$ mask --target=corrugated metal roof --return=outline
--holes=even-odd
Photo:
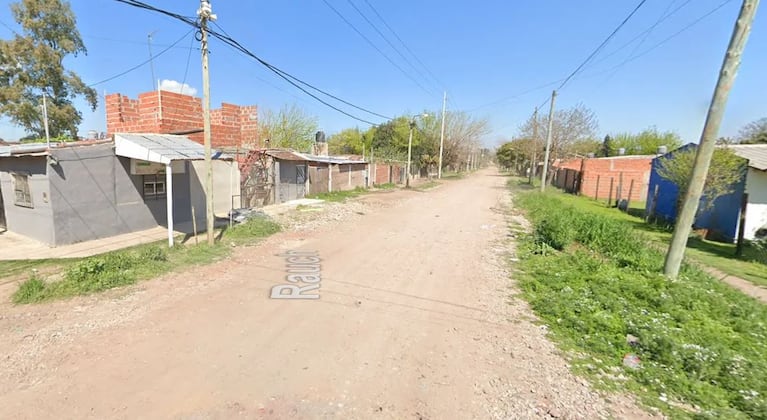
[[[268,155],[273,157],[279,160],[292,161],[305,161],[309,160],[306,157],[302,156],[295,152],[288,150],[267,150],[265,153]]]
[[[305,156],[308,161],[321,162],[319,163],[342,164],[367,164],[367,161],[347,159],[343,157],[327,156],[321,156],[305,154],[300,155]]]
[[[38,143],[27,143],[23,144],[18,144],[6,146],[0,146],[0,157],[19,156],[35,154],[47,154],[47,145]]]
[[[159,163],[168,164],[174,160],[203,160],[205,156],[204,146],[182,135],[158,134],[115,134],[115,153],[119,156]],[[225,160],[231,160],[232,157],[214,150],[212,155],[212,159]]]
[[[728,147],[737,155],[748,160],[748,166],[763,171],[767,171],[767,144],[755,144],[753,145],[729,145]]]

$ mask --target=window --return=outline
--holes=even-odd
[[[13,174],[13,180],[15,195],[15,204],[18,206],[33,208],[32,196],[30,191],[29,182],[29,175],[16,173],[17,174]]]
[[[164,197],[166,193],[165,186],[165,176],[164,174],[160,176],[154,175],[147,175],[143,176],[143,194],[145,199],[150,198],[160,198]]]

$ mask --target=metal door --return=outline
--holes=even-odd
[[[7,230],[7,225],[5,215],[3,198],[2,193],[2,188],[0,185],[0,229],[5,230]]]
[[[306,187],[306,166],[302,165],[296,165],[296,198],[300,199],[305,197],[306,190],[305,185]]]

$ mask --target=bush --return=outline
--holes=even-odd
[[[527,210],[535,229],[535,236],[520,247],[521,286],[534,311],[548,324],[554,334],[564,345],[590,357],[575,362],[576,367],[596,375],[596,380],[607,386],[618,382],[605,372],[621,370],[629,379],[625,386],[643,395],[646,401],[681,417],[720,418],[767,418],[767,307],[696,269],[686,265],[677,280],[669,280],[660,273],[664,256],[648,245],[644,237],[637,235],[627,223],[573,208],[550,196],[530,193],[520,195],[517,202]],[[550,245],[577,242],[579,247],[561,247],[568,252],[537,254],[540,231],[545,231]],[[622,367],[622,357],[628,353],[636,354],[641,359],[641,367],[635,370]],[[660,397],[691,407],[685,411],[667,404]],[[627,342],[627,333],[637,337],[639,342],[633,345]]]
[[[34,274],[29,279],[23,282],[12,296],[13,303],[28,303],[41,301],[44,297],[45,283],[41,278]]]

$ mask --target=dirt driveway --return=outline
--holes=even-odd
[[[0,418],[181,418],[188,419],[231,418],[446,419],[647,417],[628,398],[612,395],[608,402],[581,379],[574,377],[525,304],[513,296],[515,290],[502,260],[511,248],[503,208],[508,202],[505,179],[488,170],[466,179],[447,182],[429,192],[405,191],[368,196],[352,206],[359,209],[341,220],[313,230],[291,230],[272,237],[257,247],[237,249],[231,259],[100,295],[35,306],[0,305]],[[271,287],[286,283],[287,251],[316,252],[320,259],[320,299],[269,299]]]

